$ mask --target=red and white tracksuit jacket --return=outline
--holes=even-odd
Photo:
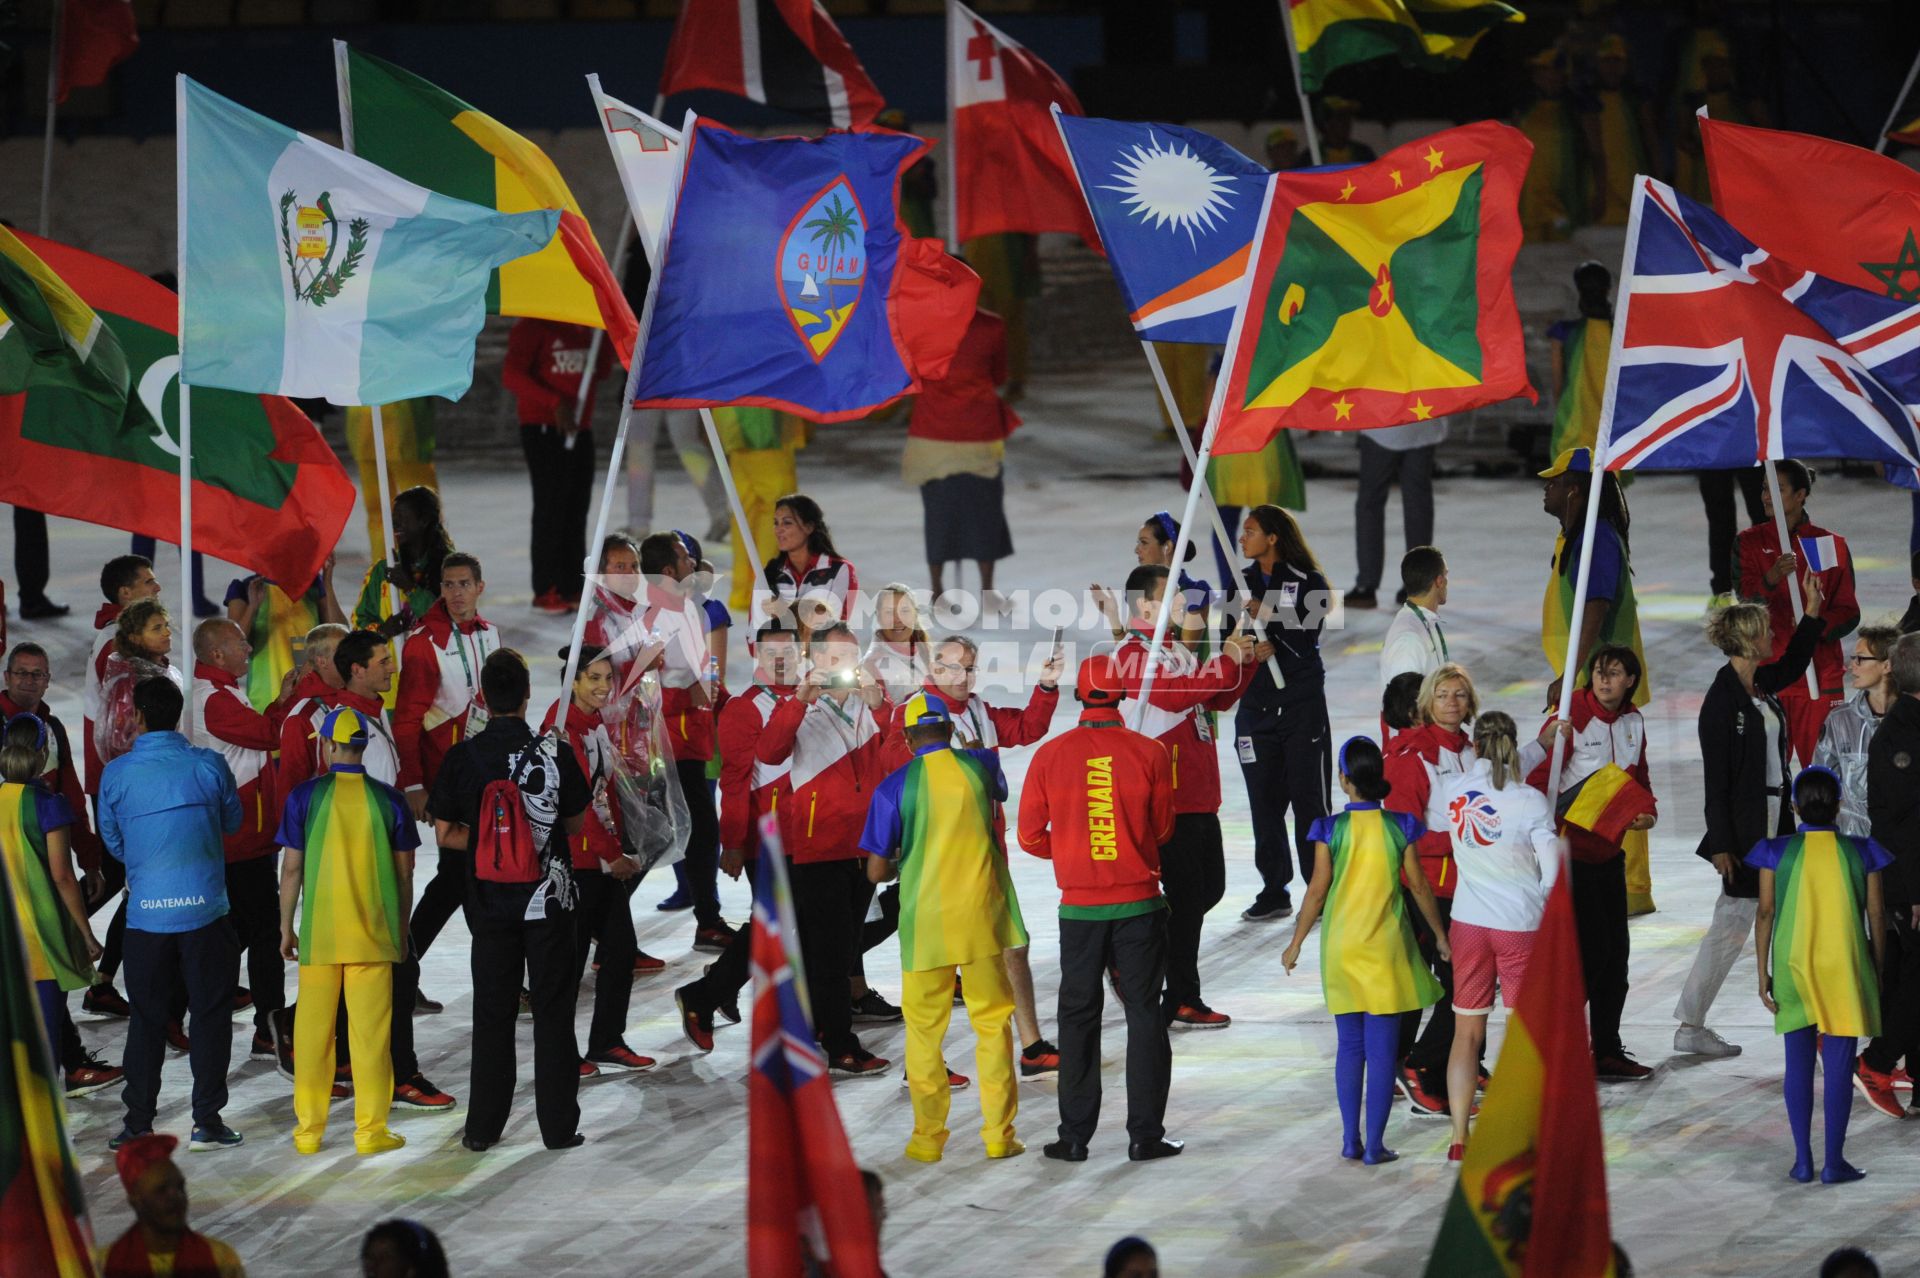
[[[792,807],[791,758],[769,763],[760,761],[757,754],[758,744],[774,712],[793,698],[795,687],[755,683],[749,690],[731,698],[719,713],[717,726],[722,765],[720,777],[719,846],[742,849],[750,858],[759,855],[759,817],[769,813],[780,815],[782,804]]]
[[[855,568],[849,560],[833,555],[822,555],[812,558],[803,570],[796,572],[786,556],[782,555],[766,564],[761,575],[761,583],[771,594],[771,599],[756,596],[750,623],[754,629],[767,619],[772,603],[789,608],[801,598],[818,595],[830,598],[836,604],[840,620],[851,620],[858,588]]]
[[[1437,777],[1464,772],[1477,758],[1467,733],[1425,724],[1396,736],[1384,761],[1384,774],[1392,789],[1383,804],[1386,810],[1411,814],[1424,823],[1429,798]],[[1448,830],[1429,830],[1415,843],[1423,871],[1437,897],[1451,899],[1459,879],[1452,852],[1452,836]]]
[[[74,819],[68,834],[75,857],[84,872],[96,872],[100,867],[104,846],[90,824],[83,788],[71,749],[69,734],[60,720],[43,701],[33,713],[46,724],[49,737],[47,768],[39,779],[47,790],[66,799]],[[26,711],[0,691],[0,724]]]
[[[613,747],[606,723],[599,714],[582,710],[568,698],[565,732],[583,775],[587,778],[591,799],[581,833],[568,839],[573,870],[599,870],[625,854],[620,834],[623,824],[617,797],[610,792]],[[561,703],[551,705],[542,723],[542,732],[552,728]]]
[[[1620,767],[1651,793],[1651,781],[1645,753],[1646,730],[1642,715],[1629,696],[1619,711],[1607,711],[1590,688],[1575,689],[1569,713],[1573,731],[1561,769],[1561,795],[1610,763]],[[1534,740],[1522,745],[1519,757],[1529,783],[1544,792],[1548,787],[1551,747]],[[1557,722],[1557,714],[1547,722]]]
[[[466,623],[455,623],[443,601],[437,601],[408,634],[402,650],[399,683],[393,715],[393,735],[399,749],[400,789],[430,788],[446,752],[484,725],[485,713],[480,684],[481,669],[487,657],[501,647],[499,631],[477,615]]]
[[[707,619],[704,608],[692,598],[649,586],[636,614],[655,641],[664,645],[659,674],[662,693],[662,712],[675,762],[711,760],[715,746],[715,707],[711,704],[699,704],[703,696],[713,696],[718,687],[705,678],[711,666]]]
[[[326,714],[336,706],[351,706],[367,718],[373,730],[362,761],[367,776],[396,787],[400,761],[396,741],[385,717],[384,706],[379,697],[360,697],[345,689],[330,689],[316,676],[308,675],[297,684],[280,732],[280,757],[275,781],[276,791],[282,801],[303,781],[324,772],[317,735]]]
[[[98,753],[95,723],[102,711],[102,685],[109,656],[112,652],[118,618],[123,609],[116,603],[106,603],[97,610],[94,622],[96,633],[84,676],[82,700],[83,716],[83,757],[85,765],[84,789],[86,794],[97,797],[99,780],[104,764]]]
[[[214,666],[196,662],[192,692],[195,706],[192,744],[219,752],[225,759],[234,780],[243,811],[242,827],[222,839],[227,863],[254,860],[273,852],[281,812],[272,756],[280,744],[280,730],[288,705],[280,704],[263,713],[252,708],[234,676]]]
[[[789,860],[802,864],[863,857],[859,844],[873,790],[883,776],[883,734],[875,715],[859,695],[850,695],[843,706],[824,693],[810,705],[793,698],[783,701],[770,715],[755,748],[755,759],[768,765],[788,764],[791,800],[779,806],[780,829]],[[883,701],[880,714],[891,714]]]
[[[1175,814],[1218,813],[1222,795],[1217,746],[1206,712],[1230,710],[1249,686],[1255,666],[1241,664],[1224,655],[1215,655],[1203,663],[1191,652],[1173,641],[1163,645],[1149,701],[1142,710],[1135,705],[1147,665],[1148,640],[1135,631],[1120,643],[1114,653],[1128,697],[1121,709],[1130,724],[1138,717],[1137,731],[1160,742],[1169,751]]]

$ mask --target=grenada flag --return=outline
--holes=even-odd
[[[486,296],[488,313],[546,319],[604,329],[623,366],[629,360],[638,324],[573,194],[551,159],[530,141],[459,98],[398,67],[334,41],[344,148],[398,176],[442,195],[510,213],[549,209],[560,212],[559,234],[542,250],[506,263],[496,270]]]
[[[1516,128],[1482,121],[1411,142],[1362,167],[1274,175],[1255,240],[1247,295],[1230,340],[1215,453],[1257,452],[1279,429],[1356,430],[1421,421],[1522,395],[1537,398],[1527,379],[1523,335],[1510,282],[1521,238],[1516,202],[1533,147]]]
[[[1428,1278],[1614,1278],[1602,1134],[1585,1009],[1586,998],[1565,863],[1552,889],[1516,1005],[1510,1009],[1503,1045],[1425,1273]]]

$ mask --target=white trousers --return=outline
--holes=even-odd
[[[1704,1027],[1707,1015],[1723,983],[1736,962],[1749,947],[1754,931],[1758,903],[1756,899],[1732,897],[1722,892],[1716,900],[1713,914],[1675,1008],[1674,1015],[1682,1024]]]

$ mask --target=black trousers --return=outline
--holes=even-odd
[[[1621,1054],[1620,1024],[1628,987],[1630,949],[1624,855],[1599,863],[1571,859],[1571,893],[1587,997],[1592,1047],[1596,1057]]]
[[[271,855],[227,864],[225,870],[230,915],[239,944],[247,955],[247,983],[253,999],[254,1023],[258,1033],[268,1033],[269,1013],[285,1006],[285,965],[279,951],[280,929],[280,903],[277,858]]]
[[[496,1143],[504,1131],[517,1081],[516,1019],[523,972],[526,976],[533,1018],[535,1107],[542,1140],[550,1148],[563,1147],[572,1139],[579,1125],[578,1091],[580,1054],[573,1021],[579,983],[574,911],[559,910],[549,900],[546,919],[525,922],[511,906],[513,897],[525,902],[525,890],[476,882],[476,897],[489,906],[471,911],[474,928],[471,962],[474,990],[472,1037],[473,1051],[466,1135],[479,1143]]]
[[[1734,545],[1739,530],[1734,499],[1736,482],[1743,498],[1748,526],[1764,519],[1760,493],[1764,487],[1764,472],[1760,469],[1751,467],[1732,471],[1712,470],[1696,472],[1707,520],[1711,591],[1716,595],[1731,592],[1737,584],[1737,567],[1734,562]]]
[[[1359,441],[1359,476],[1356,507],[1357,590],[1375,590],[1381,585],[1385,556],[1385,515],[1388,493],[1397,481],[1400,490],[1406,548],[1431,544],[1434,525],[1432,471],[1435,446],[1429,446],[1400,451],[1389,449],[1362,435]]]
[[[1201,985],[1198,969],[1198,952],[1205,915],[1225,896],[1224,844],[1217,813],[1183,813],[1176,815],[1172,835],[1160,850],[1162,887],[1169,906],[1167,954],[1163,1015],[1170,1022],[1179,1007],[1201,1004]]]
[[[1236,743],[1249,799],[1255,839],[1255,863],[1264,884],[1259,895],[1262,904],[1290,900],[1288,886],[1294,871],[1288,843],[1287,816],[1292,811],[1294,844],[1303,881],[1312,877],[1312,844],[1307,835],[1315,821],[1328,814],[1332,767],[1329,720],[1323,695],[1311,701],[1287,706],[1280,711],[1250,712],[1244,708],[1235,723]]]
[[[1109,965],[1115,967],[1127,1023],[1126,1080],[1128,1103],[1127,1129],[1130,1142],[1154,1141],[1165,1137],[1164,1115],[1170,1086],[1171,1050],[1167,1025],[1158,1012],[1156,997],[1167,975],[1168,911],[1156,911],[1114,920],[1060,919],[1061,962],[1058,1015],[1060,1138],[1079,1144],[1089,1143],[1097,1127],[1101,1100],[1101,1018],[1105,996],[1104,981]]]
[[[521,437],[532,486],[532,508],[529,555],[532,590],[536,597],[554,590],[567,599],[581,595],[584,581],[587,526],[592,496],[594,445],[592,429],[583,429],[571,437],[552,426],[522,424]]]
[[[677,760],[675,767],[688,807],[691,828],[684,860],[686,888],[693,900],[693,910],[698,927],[712,927],[722,922],[717,891],[719,826],[713,787],[706,776],[707,761],[703,760]]]
[[[863,918],[873,889],[862,856],[840,860],[789,865],[789,878],[803,962],[808,975],[809,1001],[821,1045],[829,1057],[852,1053],[861,1047],[852,1029],[851,995],[846,976],[857,948]]]
[[[633,881],[621,882],[602,870],[573,870],[578,895],[576,926],[577,981],[584,979],[589,952],[597,945],[600,968],[596,975],[593,1010],[586,1048],[588,1056],[622,1045],[630,1004],[637,945],[630,909]]]
[[[132,1011],[124,1050],[126,1129],[137,1134],[151,1130],[155,1117],[171,1007],[177,985],[184,982],[188,997],[193,1121],[197,1127],[218,1123],[228,1099],[227,1074],[231,1056],[232,998],[238,972],[238,942],[231,922],[224,916],[189,932],[161,933],[128,928],[125,937],[127,992]]]
[[[414,1036],[414,1007],[419,984],[420,966],[417,955],[410,953],[405,961],[392,964],[392,987],[390,1033],[390,1057],[396,1086],[406,1083],[419,1072]],[[336,1012],[336,1064],[340,1069],[351,1065],[350,1038],[350,1014],[343,990]]]
[[[415,957],[423,956],[453,914],[463,908],[467,895],[472,863],[471,851],[443,848],[439,851],[435,874],[421,893],[412,913],[409,930]]]
[[[97,980],[102,983],[111,983],[122,962],[127,904],[125,896],[121,894],[126,884],[124,866],[110,855],[103,855],[98,873],[105,885],[98,904],[89,907],[88,911],[90,919],[119,895],[105,935],[102,958],[96,966]]]
[[[726,949],[715,958],[701,977],[682,989],[681,994],[690,1009],[710,1014],[723,1003],[736,1002],[740,991],[750,979],[750,963],[754,926],[750,916],[738,929]],[[747,882],[754,883],[758,861],[749,859],[742,873]]]
[[[1920,1048],[1920,932],[1911,923],[1911,906],[1889,905],[1886,931],[1887,950],[1881,988],[1882,1010],[1882,1033],[1863,1050],[1862,1058],[1873,1070],[1889,1071]]]
[[[43,599],[50,579],[50,555],[46,514],[15,505],[13,509],[14,550],[17,602],[22,603]]]
[[[1447,1096],[1446,1072],[1454,1035],[1455,1019],[1453,1010],[1454,976],[1451,962],[1440,959],[1433,936],[1410,894],[1403,889],[1403,898],[1422,956],[1442,986],[1443,997],[1431,1010],[1424,1033],[1419,1031],[1420,1015],[1418,1010],[1402,1014],[1400,1053],[1406,1064],[1419,1071],[1424,1089],[1433,1096]],[[1452,898],[1439,897],[1436,902],[1443,924],[1450,924]]]

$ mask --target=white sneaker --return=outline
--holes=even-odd
[[[1682,1024],[1676,1031],[1673,1046],[1676,1053],[1716,1057],[1733,1057],[1742,1053],[1741,1046],[1728,1041],[1709,1028]]]

